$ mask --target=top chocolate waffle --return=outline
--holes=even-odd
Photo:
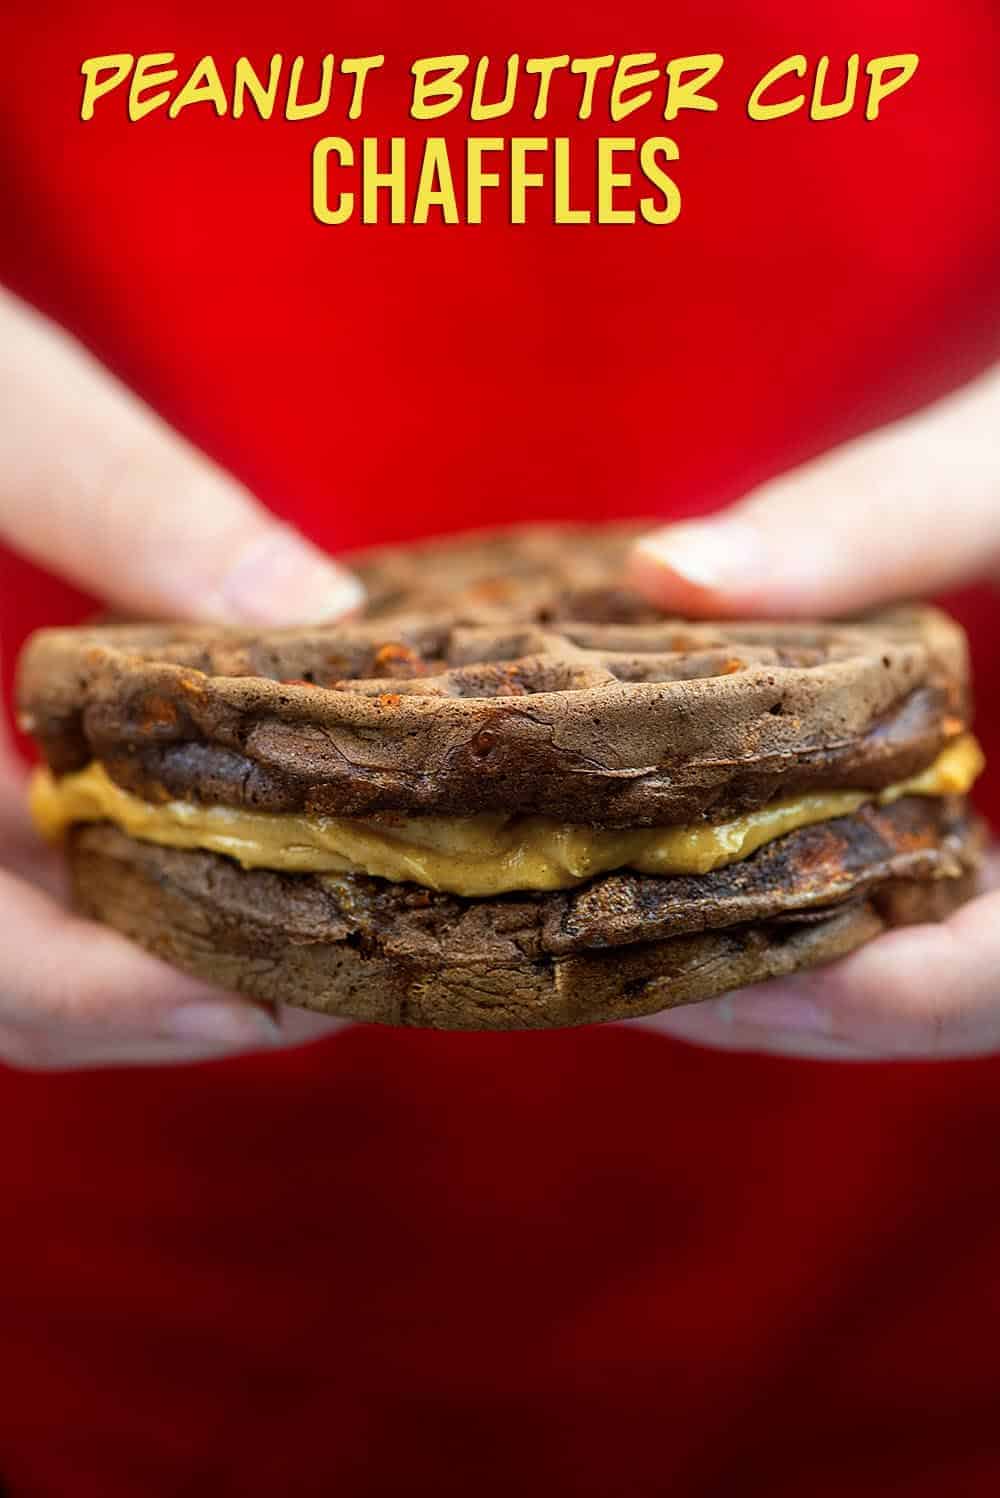
[[[804,789],[883,788],[926,767],[969,718],[966,648],[961,630],[934,608],[908,606],[838,623],[691,623],[659,615],[620,584],[621,561],[635,528],[527,528],[352,558],[372,597],[360,622],[262,633],[203,626],[112,626],[43,631],[30,642],[21,663],[20,718],[58,774],[99,758],[117,783],[153,801],[183,798],[275,811],[354,816],[383,812],[463,815],[486,811],[537,813],[602,827],[666,824],[734,815]]]

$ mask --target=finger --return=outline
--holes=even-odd
[[[881,1059],[874,1053],[844,1041],[802,1032],[773,1023],[759,1024],[741,1022],[737,1008],[741,995],[733,994],[677,1008],[653,1017],[650,1021],[638,1020],[631,1023],[654,1029],[669,1038],[711,1050],[815,1060],[860,1061]],[[760,985],[762,989],[776,988],[782,983],[793,984],[791,979]]]
[[[25,791],[28,771],[15,746],[6,704],[0,694],[0,855],[11,840],[21,841],[32,832]],[[3,658],[0,650],[0,676],[2,676]]]
[[[0,870],[0,928],[3,934],[0,976],[0,1054],[18,1066],[49,1067],[192,1059],[273,1047],[281,1035],[267,1009],[208,986],[157,961],[109,929],[72,916],[39,891]]]
[[[142,615],[292,624],[333,618],[358,608],[363,594],[359,583],[288,527],[278,523],[245,489],[177,435],[66,335],[10,295],[0,291],[0,394],[5,426],[4,468],[0,480],[0,537],[18,550],[126,610]]]
[[[275,1017],[280,1029],[282,1040],[288,1045],[298,1046],[329,1038],[344,1029],[352,1027],[352,1022],[290,1006],[277,1005]]]
[[[65,860],[56,849],[40,838],[28,817],[22,814],[23,797],[4,788],[0,790],[0,862],[6,871],[46,892],[62,904],[69,899],[69,872]],[[4,928],[0,916],[0,931]]]
[[[1000,374],[995,369],[956,395],[767,484],[736,505],[705,522],[677,524],[646,535],[634,549],[629,568],[635,585],[661,606],[680,614],[718,616],[811,616],[843,612],[890,599],[935,592],[959,582],[1000,572],[1000,468],[995,437],[1000,427]]]
[[[0,699],[0,859],[4,867],[15,871],[21,880],[26,880],[59,899],[66,898],[68,876],[64,860],[40,837],[30,816],[27,792],[28,769],[16,751],[7,716],[6,704]]]
[[[0,788],[11,787],[22,791],[27,775],[27,768],[16,751],[9,721],[6,703],[0,697]]]
[[[6,867],[15,869],[20,877],[28,880],[58,897],[65,896],[67,877],[64,863],[39,837],[30,817],[26,787],[28,770],[16,750],[7,715],[6,705],[0,698],[0,859]],[[0,651],[0,676],[3,663]]]
[[[1000,1050],[1000,889],[981,896],[940,925],[921,925],[894,930],[831,966],[777,980],[657,1017],[656,1028],[678,1038],[721,1049],[843,1059],[909,1059],[982,1055]]]

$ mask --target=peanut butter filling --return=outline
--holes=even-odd
[[[31,813],[43,836],[57,841],[73,823],[110,821],[131,837],[175,848],[206,850],[229,856],[245,867],[307,874],[362,873],[471,897],[571,887],[598,874],[624,868],[655,875],[703,874],[747,857],[759,847],[798,828],[851,813],[867,802],[889,803],[905,795],[965,795],[983,768],[983,755],[975,738],[967,733],[953,740],[926,771],[882,791],[820,791],[778,799],[759,809],[723,822],[620,830],[592,828],[543,817],[496,814],[424,817],[383,814],[364,819],[277,814],[176,800],[156,806],[119,788],[98,762],[56,780],[47,770],[35,771],[30,794]]]

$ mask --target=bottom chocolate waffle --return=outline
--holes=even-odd
[[[615,873],[571,891],[473,900],[377,879],[345,875],[286,875],[243,869],[219,854],[172,849],[133,839],[106,823],[76,828],[68,847],[76,903],[83,912],[108,923],[177,967],[264,1001],[287,1003],[362,1021],[451,1029],[544,1028],[636,1017],[834,960],[893,925],[941,919],[971,894],[983,834],[959,802],[911,798],[791,832],[739,863],[704,874],[671,879]]]

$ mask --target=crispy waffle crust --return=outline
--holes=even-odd
[[[359,816],[375,812],[465,815],[482,811],[538,813],[596,826],[658,825],[734,815],[781,795],[817,788],[883,787],[923,769],[968,719],[965,636],[946,616],[930,608],[899,608],[840,624],[692,624],[655,615],[634,595],[614,584],[632,530],[548,528],[356,558],[373,599],[363,620],[325,628],[252,634],[211,627],[110,627],[42,632],[31,641],[21,664],[20,718],[58,774],[99,759],[118,783],[151,801],[185,798],[273,811]]]
[[[535,813],[605,828],[718,820],[806,790],[885,787],[920,772],[969,722],[965,636],[933,608],[898,608],[840,624],[694,624],[662,618],[616,582],[633,529],[533,529],[352,558],[371,596],[362,620],[321,629],[256,633],[160,626],[45,631],[28,644],[20,672],[20,714],[57,776],[99,759],[119,785],[153,802],[182,798],[275,812],[341,815]],[[962,798],[910,797],[786,834],[743,861],[704,875],[664,878],[614,873],[562,892],[468,899],[363,876],[313,876],[244,871],[225,857],[136,841],[108,823],[73,828],[66,847],[77,905],[181,968],[267,1002],[283,1002],[362,1020],[457,1029],[537,1028],[632,1017],[838,958],[891,925],[943,917],[971,893],[983,831]]]
[[[180,852],[135,841],[106,824],[79,828],[71,836],[69,856],[77,904],[83,911],[116,927],[155,954],[196,975],[265,1001],[288,1003],[357,1020],[448,1029],[544,1028],[635,1017],[836,959],[893,925],[942,918],[970,895],[983,831],[958,802],[913,798],[792,833],[741,863],[706,875],[666,880],[633,875],[605,876],[574,892],[473,901],[367,878],[296,876],[244,871],[215,854]]]

